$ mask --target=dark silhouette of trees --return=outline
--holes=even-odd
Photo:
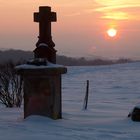
[[[123,60],[123,58],[116,60],[111,60],[105,59],[107,60],[96,58],[98,59],[94,59],[88,60],[87,59],[83,57],[79,58],[75,58],[64,56],[57,56],[57,63],[60,64],[70,66],[92,66],[97,65],[95,66],[100,65],[108,65],[115,64],[124,63],[133,62],[129,59],[125,59],[125,57]]]
[[[124,63],[133,62],[129,59],[123,58],[121,58],[117,60],[112,60],[97,58],[90,59],[90,60],[83,57],[79,58],[68,57],[63,55],[57,55],[56,61],[58,61],[55,63],[64,65],[69,66],[84,66],[101,65],[108,65],[113,64]],[[11,61],[13,61],[15,63],[19,62],[23,62],[23,60],[26,64],[26,61],[31,59],[35,56],[33,56],[33,52],[29,51],[15,50],[9,50],[5,51],[0,51],[0,63],[5,63]]]
[[[22,81],[21,77],[18,76],[15,72],[14,66],[15,67],[14,63],[10,62],[7,63],[3,64],[0,65],[0,102],[6,106],[7,107],[20,107],[22,102]]]

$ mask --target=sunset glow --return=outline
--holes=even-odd
[[[84,1],[78,0],[74,1],[68,0],[52,0],[54,1],[46,0],[14,0],[10,1],[0,0],[0,15],[1,19],[0,28],[0,47],[5,49],[10,48],[15,49],[30,50],[34,50],[38,35],[38,24],[33,22],[33,12],[38,12],[38,6],[52,6],[52,11],[57,12],[57,22],[52,23],[52,38],[56,45],[56,49],[59,54],[70,56],[79,57],[100,56],[112,58],[113,57],[118,58],[122,57],[135,58],[140,58],[139,35],[140,37],[140,0],[88,0]],[[91,50],[92,46],[96,46],[96,49]]]

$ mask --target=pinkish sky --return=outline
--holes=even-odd
[[[33,12],[37,12],[39,6],[51,6],[53,11],[57,11],[57,17],[58,21],[56,23],[52,23],[52,36],[59,54],[68,55],[66,56],[85,57],[100,56],[104,57],[113,58],[127,57],[140,59],[140,0],[82,0],[43,0],[14,0],[8,1],[4,0],[0,0],[0,47],[5,49],[9,48],[27,50],[34,50],[37,41],[38,31],[38,24],[33,21]],[[114,28],[117,30],[117,34],[114,38],[109,37],[106,33],[109,28]]]

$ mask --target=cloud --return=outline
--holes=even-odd
[[[124,12],[108,12],[104,13],[104,14],[101,18],[105,19],[109,19],[120,20],[128,20],[130,17],[130,15]]]
[[[70,17],[82,15],[81,14],[80,12],[74,12],[76,13],[67,14],[64,16]]]
[[[140,7],[140,4],[136,5],[113,5],[109,6],[101,7],[94,9],[94,11],[103,12],[111,10],[122,9],[131,8],[135,8]]]
[[[117,6],[122,7],[122,6],[125,7],[129,7],[133,6],[131,7],[138,6],[140,5],[140,1],[138,0],[94,0],[95,3],[100,7],[110,7],[114,6],[112,7],[116,6],[119,7]]]
[[[138,0],[118,0],[114,1],[110,0],[95,0],[95,1],[98,6],[95,6],[97,7],[89,11],[92,12],[97,12],[102,13],[101,17],[99,18],[105,19],[122,20],[126,20],[133,19],[138,20],[138,19],[140,12],[140,1]],[[138,11],[134,13],[133,14],[133,10],[131,9],[135,9]]]

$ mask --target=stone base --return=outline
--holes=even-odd
[[[36,66],[26,65],[22,65],[17,67],[17,73],[21,75],[23,79],[24,83],[24,118],[25,118],[31,115],[40,115],[49,117],[53,119],[61,119],[62,117],[62,110],[61,91],[61,74],[67,73],[65,72],[68,70],[64,67],[55,65],[53,67],[51,66]]]

